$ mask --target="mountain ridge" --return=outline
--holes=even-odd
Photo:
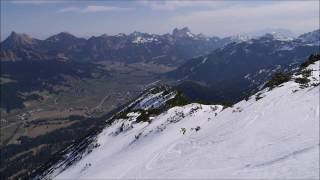
[[[31,37],[25,34],[19,34],[13,31],[10,36],[1,43],[1,49],[0,53],[1,61],[39,60],[58,59],[73,61],[105,61],[140,62],[146,62],[176,66],[182,64],[191,58],[209,53],[230,43],[235,42],[239,43],[249,41],[253,37],[241,36],[233,36],[224,38],[220,38],[215,36],[209,37],[202,34],[194,34],[186,27],[180,29],[176,28],[169,34],[160,35],[147,33],[135,32],[129,34],[107,35],[93,36],[87,39],[77,37],[67,32],[62,32],[51,36],[44,40],[39,40]],[[302,39],[308,37],[307,36],[298,36]],[[311,35],[309,35],[309,40],[304,40],[309,43]]]
[[[1,43],[1,49],[0,56],[2,61],[36,60],[61,59],[73,61],[121,61],[130,63],[135,62],[147,61],[153,63],[175,65],[183,63],[185,59],[205,54],[223,45],[219,38],[215,37],[209,38],[200,34],[198,35],[192,34],[188,28],[176,29],[170,34],[158,35],[154,34],[135,32],[128,34],[109,35],[103,34],[99,36],[93,36],[87,39],[77,37],[67,32],[62,32],[51,36],[44,40],[39,40],[32,38],[27,35],[13,32],[8,38]],[[156,57],[163,57],[160,58],[154,59]]]
[[[171,178],[175,177],[184,178],[207,178],[211,177],[228,178],[305,178],[310,179],[319,177],[319,163],[317,162],[319,149],[319,115],[317,97],[319,97],[319,59],[305,68],[301,66],[300,70],[292,76],[290,81],[282,83],[272,89],[268,87],[244,100],[237,103],[230,107],[223,107],[219,105],[190,104],[183,106],[174,107],[158,115],[150,114],[148,120],[137,121],[142,114],[138,111],[130,111],[123,115],[115,117],[111,125],[106,127],[80,156],[75,156],[76,152],[71,149],[67,153],[65,160],[53,166],[41,177],[58,179],[63,178],[142,178]],[[309,69],[312,73],[304,78],[310,79],[307,85],[297,80],[302,77],[301,73]],[[141,102],[149,102],[145,99],[155,98],[160,95],[157,91],[150,95],[142,98]]]

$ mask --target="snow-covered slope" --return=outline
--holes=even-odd
[[[243,100],[232,107],[223,109],[221,105],[211,105],[191,104],[181,107],[175,107],[155,117],[151,117],[152,122],[135,122],[139,113],[129,113],[126,119],[117,119],[111,126],[107,127],[98,135],[96,148],[90,153],[55,177],[55,172],[47,175],[59,179],[81,179],[146,178],[155,179],[172,178],[177,179],[188,178],[192,179],[197,178],[238,178],[254,179],[273,178],[295,178],[302,179],[319,178],[319,61],[309,66],[312,70],[309,84],[302,86],[293,80],[285,83],[271,90],[265,89],[250,97],[247,101]],[[301,75],[297,75],[292,78],[297,78]]]

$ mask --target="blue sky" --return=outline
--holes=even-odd
[[[256,1],[252,0],[248,1],[214,1],[196,0],[190,1],[182,0],[158,1],[154,0],[150,1],[146,0],[130,1],[98,1],[56,0],[1,0],[1,35],[2,39],[6,37],[13,31],[20,33],[25,33],[37,38],[42,39],[62,31],[69,32],[77,36],[84,37],[88,37],[93,35],[125,33],[129,33],[137,31],[162,34],[171,32],[173,28],[187,26],[195,33],[203,33],[207,35],[216,35],[221,37],[248,32],[252,32],[268,28],[283,28],[288,29],[298,34],[319,28],[319,1]]]

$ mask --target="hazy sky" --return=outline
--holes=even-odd
[[[180,0],[174,1],[158,1],[154,0],[150,1],[101,1],[53,0],[16,0],[1,0],[1,37],[4,38],[13,31],[26,33],[34,37],[42,39],[59,32],[66,31],[78,36],[87,37],[93,35],[125,33],[130,33],[136,30],[137,31],[161,34],[171,32],[173,28],[188,26],[193,33],[202,33],[209,35],[225,36],[261,30],[267,28],[283,28],[288,29],[298,34],[319,28],[319,0],[307,1],[303,0],[299,1],[289,1],[285,0],[271,1],[256,1],[252,0],[248,1],[233,1],[229,0],[221,1],[212,0],[208,1],[201,0],[185,1]]]

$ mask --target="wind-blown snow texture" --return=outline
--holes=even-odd
[[[270,91],[266,89],[258,93],[262,99],[256,100],[256,94],[247,101],[242,101],[229,108],[223,110],[221,106],[193,104],[173,108],[154,118],[150,124],[146,122],[134,123],[137,113],[130,113],[130,118],[116,120],[111,126],[106,128],[98,137],[99,146],[92,152],[60,174],[54,178],[61,179],[134,178],[192,178],[256,178],[297,178],[302,179],[319,178],[319,86],[312,86],[301,89],[295,81],[290,81]],[[319,82],[319,61],[315,64],[311,65],[313,82]],[[186,128],[186,133],[182,133],[181,128]],[[194,130],[198,125],[201,130]]]

